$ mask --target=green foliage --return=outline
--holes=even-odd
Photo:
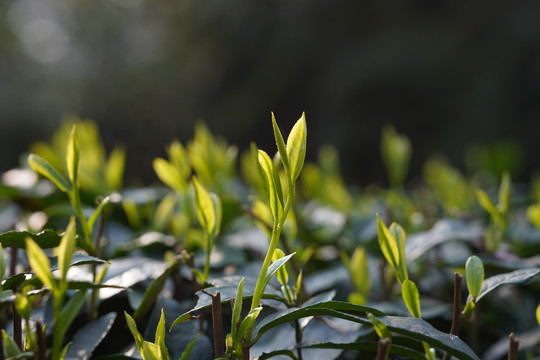
[[[388,174],[390,185],[393,187],[402,187],[407,175],[410,159],[412,155],[412,146],[408,138],[401,134],[397,133],[394,127],[390,125],[383,127],[381,138],[381,150],[382,158]]]
[[[485,241],[487,249],[492,252],[497,250],[500,246],[504,238],[508,226],[511,194],[511,182],[509,173],[505,172],[502,177],[498,197],[498,204],[496,205],[492,202],[488,195],[482,190],[478,189],[476,193],[479,204],[490,214],[490,227],[485,233]]]
[[[31,167],[53,183],[60,191],[44,195],[36,189],[25,190],[3,183],[0,193],[0,274],[3,281],[0,302],[6,326],[20,325],[23,336],[3,334],[4,355],[36,359],[39,351],[51,358],[130,358],[135,349],[143,359],[212,359],[211,342],[223,342],[225,359],[267,358],[281,354],[293,358],[375,357],[378,339],[390,339],[386,358],[436,359],[446,351],[455,358],[471,360],[484,357],[496,342],[492,335],[484,338],[474,334],[488,332],[525,334],[532,332],[530,314],[534,311],[540,325],[537,289],[538,269],[533,257],[540,251],[538,236],[524,220],[526,212],[531,224],[540,225],[537,204],[526,204],[520,187],[515,188],[517,201],[511,206],[511,182],[508,173],[502,177],[496,202],[491,191],[474,190],[478,183],[488,189],[489,182],[467,177],[440,160],[429,160],[424,169],[425,184],[404,186],[410,155],[410,142],[393,130],[385,130],[382,149],[393,189],[347,187],[341,175],[336,149],[328,146],[320,150],[318,162],[305,164],[307,129],[303,114],[285,138],[272,114],[272,129],[277,149],[267,153],[253,145],[241,156],[241,178],[235,170],[236,149],[215,137],[201,124],[186,147],[174,140],[167,148],[167,157],[153,160],[154,169],[163,186],[136,188],[105,196],[122,181],[113,168],[122,166],[124,155],[114,150],[107,161],[96,140],[97,132],[78,123],[62,130],[61,145],[27,157]],[[469,294],[463,310],[462,334],[447,334],[453,299],[449,291],[454,272],[464,270]],[[215,294],[220,292],[223,329],[210,321],[219,315]],[[89,186],[88,177],[93,155],[102,168],[93,171],[94,185]],[[41,211],[46,215],[40,226],[30,226],[32,216]],[[40,313],[51,314],[40,331],[34,325]],[[480,217],[475,199],[490,217],[489,226]],[[535,356],[539,355],[532,344],[528,351]],[[123,311],[126,324],[115,315]],[[478,242],[485,233],[486,247]],[[392,224],[387,227],[377,212]],[[95,155],[85,153],[94,146]],[[15,258],[15,271],[9,266]]]

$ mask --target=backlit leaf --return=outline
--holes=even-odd
[[[196,202],[197,214],[199,221],[202,227],[206,230],[208,234],[214,234],[216,228],[217,216],[215,207],[209,192],[203,187],[195,176],[193,178],[193,183],[195,191],[195,198]]]
[[[77,129],[76,125],[73,125],[68,142],[66,150],[66,162],[68,173],[69,178],[72,184],[77,187],[78,185],[79,158],[80,157],[79,142]]]
[[[292,183],[298,178],[304,163],[306,151],[306,133],[307,135],[305,114],[304,112],[299,120],[298,120],[289,134],[287,141],[286,148],[289,162]]]
[[[409,311],[413,317],[417,318],[421,318],[420,303],[420,299],[418,290],[414,282],[406,278],[402,285],[402,296],[405,303]]]
[[[176,191],[185,192],[187,187],[186,182],[180,171],[176,168],[170,163],[164,159],[160,158],[156,158],[153,162],[153,166],[154,170],[161,181],[168,186]]]
[[[29,262],[32,269],[36,275],[41,281],[47,287],[52,290],[55,288],[55,281],[52,276],[51,271],[50,261],[49,260],[43,251],[31,238],[26,238],[26,250]]]
[[[31,167],[37,172],[44,176],[54,183],[61,191],[66,192],[71,191],[72,187],[70,183],[54,168],[44,159],[39,156],[34,154],[30,154],[28,158],[28,162]]]
[[[283,198],[281,184],[277,170],[273,162],[267,154],[262,150],[258,150],[258,160],[262,170],[264,180],[270,208],[275,220],[279,220],[283,215]]]
[[[473,299],[477,299],[481,291],[484,278],[484,267],[481,259],[473,255],[468,258],[466,264],[466,281],[468,290],[470,295]]]
[[[76,242],[75,238],[76,234],[76,225],[75,218],[72,216],[70,219],[68,226],[63,236],[59,246],[57,250],[58,261],[58,265],[61,275],[61,279],[65,279],[68,271],[75,248]]]
[[[280,130],[275,119],[275,117],[273,113],[272,114],[272,121],[274,134],[276,141],[277,146],[280,156],[283,165],[286,173],[290,176],[290,168],[289,159],[286,146]]]

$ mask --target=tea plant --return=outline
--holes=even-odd
[[[4,173],[0,190],[0,252],[2,348],[0,358],[82,359],[263,359],[279,356],[312,360],[336,358],[483,359],[538,357],[540,310],[538,293],[540,237],[537,198],[527,205],[520,186],[513,186],[509,173],[504,174],[498,187],[473,174],[467,177],[445,161],[429,159],[424,168],[424,182],[416,187],[407,183],[408,166],[412,155],[412,143],[390,126],[383,131],[381,149],[391,188],[370,187],[360,189],[345,183],[339,171],[337,151],[328,145],[320,150],[317,164],[306,161],[307,137],[306,115],[302,114],[285,139],[273,115],[271,122],[276,149],[273,155],[253,145],[240,156],[240,173],[236,168],[237,149],[212,135],[202,123],[195,128],[194,139],[184,145],[175,140],[166,148],[167,156],[151,163],[161,185],[122,189],[124,152],[116,149],[107,159],[94,124],[87,122],[68,123],[50,141],[33,146],[25,168]],[[24,186],[13,180],[16,176],[28,176]],[[45,179],[37,182],[35,172]]]

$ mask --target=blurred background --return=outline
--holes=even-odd
[[[469,149],[483,149],[511,168],[514,178],[526,181],[540,165],[538,140],[540,136],[540,2],[530,0],[518,1],[481,0],[472,2],[314,0],[310,1],[170,0],[2,0],[0,4],[0,173],[20,164],[18,156],[37,140],[48,140],[67,115],[97,121],[107,149],[118,143],[127,146],[127,175],[149,183],[157,180],[152,169],[152,159],[165,154],[165,146],[176,137],[183,142],[192,138],[195,121],[205,121],[211,132],[246,150],[251,140],[269,152],[275,149],[270,118],[272,110],[285,134],[305,110],[308,124],[308,157],[314,159],[321,144],[332,143],[338,148],[346,180],[362,185],[386,181],[379,149],[382,126],[389,123],[412,140],[413,152],[409,180],[419,175],[429,154],[443,153],[451,163],[467,171],[465,159]]]

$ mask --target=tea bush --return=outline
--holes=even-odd
[[[388,172],[390,188],[371,187],[360,189],[346,185],[340,174],[337,154],[330,145],[321,149],[318,162],[304,164],[308,140],[307,120],[303,114],[285,138],[273,115],[271,123],[277,149],[258,149],[255,143],[239,157],[236,148],[213,136],[203,124],[197,127],[193,140],[185,145],[175,140],[167,148],[167,158],[157,158],[152,165],[162,185],[123,188],[123,168],[126,152],[116,148],[108,157],[93,122],[68,123],[47,143],[35,144],[21,168],[4,172],[0,189],[0,252],[2,349],[0,356],[13,359],[237,359],[283,357],[295,359],[389,359],[463,359],[538,358],[540,354],[540,285],[540,205],[505,173],[498,184],[488,187],[437,158],[425,164],[424,181],[410,188],[405,181],[413,146],[406,137],[389,126],[382,132],[381,155]]]

